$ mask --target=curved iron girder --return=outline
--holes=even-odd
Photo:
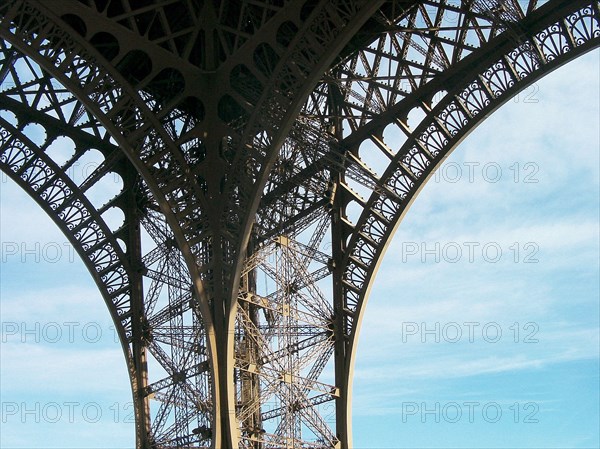
[[[187,122],[182,129],[172,122],[174,108],[186,109],[185,95],[195,94],[188,69],[184,90],[167,99],[152,97],[161,74],[180,63],[156,48],[151,48],[139,37],[98,14],[87,20],[81,19],[91,10],[81,4],[61,2],[54,5],[52,10],[35,2],[12,1],[5,6],[5,33],[7,39],[27,53],[80,97],[121,145],[157,198],[187,261],[211,338],[214,391],[220,405],[216,409],[215,416],[227,417],[234,408],[234,397],[229,387],[232,383],[231,357],[233,345],[228,336],[234,321],[233,306],[237,296],[234,292],[240,269],[239,257],[245,246],[258,200],[261,182],[244,175],[249,167],[260,172],[260,162],[254,158],[272,144],[266,139],[253,146],[254,155],[236,150],[234,168],[227,171],[237,193],[229,194],[227,186],[223,193],[234,201],[214,204],[206,199],[198,179],[190,175],[190,165],[179,138],[189,131],[192,135],[203,129]],[[245,109],[253,109],[253,118],[240,131],[252,142],[259,133],[266,136],[279,127],[282,118],[290,124],[294,114],[293,104],[299,106],[319,75],[318,67],[326,67],[376,7],[376,3],[346,1],[338,5],[323,1],[318,4],[298,4],[296,22],[303,27],[298,38],[294,38],[275,67],[261,68],[255,60],[251,67],[269,89],[258,90],[258,104],[246,104]],[[111,48],[102,48],[92,42],[103,24],[116,41]],[[137,72],[136,61],[146,62],[137,48],[152,50],[148,69]],[[235,433],[232,421],[225,418],[225,430],[221,438],[230,440]],[[262,39],[274,40],[273,18],[258,34],[267,34]],[[207,294],[198,266],[211,272]],[[256,184],[254,207],[245,207],[246,192],[252,192]],[[224,218],[206,216],[206,211],[218,210],[224,203]],[[245,148],[243,137],[235,143],[239,150]],[[269,120],[254,126],[252,122],[256,117]],[[217,181],[208,185],[209,194],[215,191]],[[258,49],[259,40],[244,47]],[[231,265],[238,271],[231,276]],[[79,18],[79,22],[72,20],[73,13]],[[261,61],[268,66],[273,60]],[[278,115],[287,108],[290,113]],[[282,127],[280,137],[287,131]],[[87,85],[82,88],[82,77]],[[213,331],[221,336],[215,339]],[[227,349],[216,350],[217,345]],[[260,107],[266,101],[268,107]]]
[[[307,32],[298,36],[275,69],[275,75],[256,105],[256,111],[243,128],[238,152],[233,162],[230,186],[225,189],[233,199],[224,210],[224,224],[239,237],[233,241],[233,271],[224,276],[226,283],[223,297],[226,301],[226,321],[230,336],[235,335],[238,299],[237,289],[247,255],[245,250],[248,245],[263,191],[276,158],[296,119],[300,109],[324,71],[377,8],[381,2],[372,2],[357,6],[348,3],[348,9],[335,10],[336,4],[324,1],[312,13],[313,19]],[[336,422],[336,435],[327,435],[327,426],[313,409],[308,407],[313,414],[307,418],[318,429],[325,429],[324,440],[344,448],[349,447],[347,422]],[[233,362],[234,340],[230,338],[227,348]],[[249,319],[241,319],[240,323],[248,323]],[[244,324],[237,324],[241,329]]]
[[[169,1],[99,2],[92,0],[82,0],[87,4],[134,33],[145,36],[151,44],[173,54],[178,60],[188,62],[204,72],[211,71],[231,58],[236,58],[246,42],[253,39],[278,12],[290,4],[284,0],[267,1],[262,3],[244,0],[236,2],[205,2]]]
[[[73,77],[69,86],[83,98],[87,92],[101,92],[104,98],[89,98],[85,100],[87,105],[93,110],[95,115],[99,116],[103,123],[111,129],[111,133],[119,142],[134,162],[137,168],[143,172],[144,176],[151,178],[156,175],[158,182],[152,184],[154,193],[159,193],[158,198],[162,198],[161,205],[170,221],[171,226],[175,223],[183,228],[176,227],[176,236],[178,244],[185,243],[184,248],[188,248],[184,251],[187,256],[186,262],[193,267],[192,274],[193,279],[201,279],[204,273],[200,272],[199,277],[194,274],[199,260],[206,260],[198,253],[206,248],[207,234],[202,226],[197,225],[203,221],[197,219],[202,211],[199,210],[203,196],[195,181],[191,181],[192,187],[182,196],[172,194],[173,190],[183,188],[184,184],[189,188],[189,185],[184,181],[189,173],[186,169],[188,162],[185,157],[186,155],[184,151],[180,152],[181,145],[185,143],[185,139],[181,140],[183,135],[180,129],[173,130],[176,126],[170,127],[177,119],[173,112],[177,107],[182,98],[181,92],[175,96],[173,100],[166,106],[143,94],[144,90],[151,86],[154,79],[152,77],[158,74],[158,70],[170,67],[170,63],[158,64],[155,69],[143,79],[130,83],[123,79],[122,73],[115,69],[118,63],[125,56],[122,52],[109,61],[105,61],[94,67],[91,65],[92,69],[101,68],[100,73],[105,70],[109,73],[111,78],[107,79],[108,83],[104,83],[105,89],[100,88],[102,82],[94,82],[94,75],[87,78],[90,84],[89,90],[83,89],[77,85],[77,76]],[[79,61],[79,65],[74,61],[73,56],[63,52],[64,61],[57,61],[51,60],[44,66],[59,79],[69,81],[67,76],[62,76],[61,71],[70,65],[75,69],[70,73],[78,75],[77,70],[85,77],[85,63],[96,63],[104,59],[94,49],[82,42],[84,40],[77,38],[78,42],[76,46],[73,42],[68,42],[68,36],[62,32],[57,33],[51,29],[53,25],[50,23],[45,23],[43,27],[34,22],[40,18],[33,18],[27,13],[23,13],[20,17],[23,21],[21,24],[26,28],[41,30],[40,36],[54,36],[50,42],[53,45],[48,45],[44,48],[40,39],[36,43],[34,38],[32,43],[38,46],[28,53],[37,60],[43,62],[42,58],[53,57],[61,52],[53,53],[52,46],[58,48],[62,47],[69,48],[72,52],[79,44],[81,52],[79,54],[89,56],[83,60]],[[269,112],[269,108],[265,109],[255,108],[256,116],[256,126],[254,131],[249,131],[254,126],[245,126],[239,129],[241,132],[248,131],[247,137],[236,141],[238,142],[254,143],[250,147],[257,152],[259,157],[265,160],[271,159],[271,163],[275,157],[273,153],[265,159],[264,148],[270,148],[270,152],[277,149],[279,145],[273,145],[273,142],[277,142],[277,135],[281,140],[286,133],[282,130],[277,130],[275,134],[266,136],[266,140],[261,133],[265,130],[260,126],[260,114],[263,112]],[[240,155],[239,161],[234,164],[235,173],[240,172],[240,178],[244,180],[231,183],[232,189],[243,187],[247,187],[256,188],[256,193],[249,196],[250,200],[254,199],[257,200],[262,187],[260,187],[264,182],[255,183],[257,174],[261,174],[260,170],[264,170],[263,175],[267,176],[269,164],[262,165],[262,162],[253,166],[251,170],[251,174],[245,174],[246,163],[253,162],[252,156]],[[227,213],[232,212],[231,216],[220,217],[216,223],[213,222],[213,226],[226,228],[228,224],[235,224],[231,229],[235,230],[242,223],[244,219],[240,220],[240,215],[235,215],[241,210],[243,215],[247,213],[246,202],[248,198],[241,200],[245,207],[239,208],[239,194],[234,193],[231,197],[234,198],[233,208],[231,203],[225,208]],[[398,189],[397,185],[386,185],[380,181],[382,180],[371,177],[371,184],[368,186],[378,191],[372,197],[389,199],[393,205],[395,201],[404,204],[400,195],[394,195],[394,188]],[[376,255],[380,257],[384,250],[385,245],[378,247],[377,243],[373,244],[374,240],[365,238],[363,243],[361,243],[363,236],[358,236],[355,240],[350,242],[354,247],[355,255],[362,256],[373,257],[373,250],[380,252]],[[377,137],[377,126],[390,123],[390,117],[397,117],[402,115],[402,111],[394,112],[387,116],[376,109],[370,112],[368,104],[364,111],[364,115],[375,119],[372,123],[376,124],[373,130],[367,132],[365,127],[360,129],[366,133],[362,136],[370,136]],[[376,199],[368,203],[370,206],[365,208],[365,224],[369,223],[370,216],[376,216],[375,221],[386,220],[385,213],[396,213],[398,210],[376,209]],[[320,63],[327,60],[327,58],[335,54],[333,50],[328,53],[324,47],[317,46],[316,49],[326,51],[320,56],[324,59],[319,59],[318,51],[311,55],[309,63],[305,68],[310,68],[310,64],[316,67]],[[0,7],[0,11],[8,11],[8,14],[17,17],[20,11],[18,7],[21,3],[16,1],[11,3],[6,4],[7,6]],[[420,90],[413,98],[416,104],[420,104],[427,109],[428,101],[426,91]],[[160,160],[169,162],[170,170],[163,170],[164,174],[162,180],[159,173],[153,173],[153,165],[159,164]],[[376,262],[371,265],[373,269],[370,273],[368,278],[364,278],[369,282],[360,281],[360,285],[366,289],[361,300],[361,309],[371,281],[373,273],[376,268]],[[439,60],[440,56],[432,52],[430,47],[426,57],[428,61],[425,65],[438,64],[444,64],[443,59]],[[230,251],[225,254],[221,254],[218,260],[223,261],[226,259],[235,259],[235,254],[242,254],[245,245],[240,244],[237,251]],[[350,138],[345,143],[351,147],[365,139],[360,137],[358,130],[354,130],[354,144]],[[265,83],[270,86],[277,86],[277,76],[269,78],[270,74],[266,78],[263,73],[260,79],[267,80]],[[232,297],[236,286],[235,279],[239,278],[237,274],[228,280],[229,288]],[[515,31],[521,31],[517,26],[508,26],[507,37],[510,33],[510,40],[514,38]],[[390,226],[389,223],[384,226],[384,233],[387,239],[392,234],[394,226]],[[304,44],[301,40],[311,35],[308,31],[306,34],[301,34],[297,41],[298,45],[297,48],[301,50]],[[351,252],[347,252],[346,261],[348,266],[357,261]],[[402,175],[406,175],[410,176],[410,172],[417,166],[411,165],[409,159],[408,166],[402,171]],[[223,403],[222,410],[231,410],[231,399],[227,398]],[[296,101],[306,96],[306,91],[301,89],[299,96],[289,101]],[[225,240],[219,240],[218,245],[222,243],[228,246],[235,241],[228,238]],[[336,44],[332,46],[341,45],[342,41],[351,37],[354,31],[349,31],[347,35]],[[311,82],[302,83],[302,80],[300,76],[300,85],[304,86],[304,89],[312,89]],[[268,103],[269,97],[269,91],[265,89],[263,98],[264,104]],[[278,70],[282,70],[278,74],[285,73],[285,63],[281,63]],[[351,336],[355,339],[357,335],[357,331],[350,328],[349,331]],[[242,259],[238,256],[237,264],[233,265],[239,270],[241,265]],[[313,15],[314,20],[311,24],[318,24],[318,12]],[[124,90],[120,91],[115,85],[115,80],[118,80]],[[145,132],[151,133],[150,138],[144,141],[142,137]],[[393,159],[400,164],[392,168],[402,167],[401,157]],[[465,105],[461,105],[459,100],[459,109],[464,113],[467,109]],[[252,44],[250,48],[257,48],[261,41],[259,38],[258,41]],[[228,426],[230,430],[225,430],[226,434],[232,435],[231,429],[232,425],[231,420]],[[287,85],[284,77],[281,86],[288,87],[293,86],[293,83]],[[56,26],[61,21],[54,17],[51,22]],[[252,109],[256,103],[254,99],[246,109]],[[192,127],[188,128],[185,123],[181,128],[191,132]],[[267,124],[271,123],[271,118],[266,114],[263,118],[267,118]],[[419,137],[413,134],[407,127],[407,133],[412,137]],[[439,2],[432,1],[422,3],[437,5]],[[446,67],[446,71],[442,70],[441,73],[453,73]],[[216,436],[224,441],[230,438],[227,436],[222,437]],[[487,106],[482,109],[491,112],[492,108]],[[287,126],[290,124],[289,120],[293,120],[294,118],[292,113],[289,118]],[[135,129],[134,120],[138,121],[139,127]],[[254,72],[258,74],[260,71],[253,65]],[[226,383],[226,375],[222,375],[222,381]],[[503,26],[506,28],[506,24],[495,25],[497,28]],[[157,132],[156,126],[161,135],[152,134],[153,132]],[[338,12],[329,17],[339,17]],[[243,231],[241,239],[245,238],[246,232]],[[231,276],[231,272],[226,272],[225,277]],[[343,391],[348,392],[350,388],[348,385]],[[493,104],[499,104],[494,96]],[[359,263],[361,269],[367,266],[363,264]],[[353,325],[358,326],[359,320],[356,320]],[[528,13],[533,12],[533,8],[528,8]],[[422,144],[418,148],[422,149],[427,144]],[[249,125],[254,118],[244,124]],[[434,108],[433,111],[440,111],[440,108]],[[427,158],[426,148],[424,151],[426,161]],[[419,179],[425,180],[426,176],[422,176]],[[365,172],[367,179],[371,175]],[[377,117],[382,117],[378,124]],[[128,48],[134,47],[130,42]],[[443,126],[436,122],[440,127],[443,131]],[[464,130],[463,134],[466,134],[467,125]],[[305,57],[305,55],[300,55],[294,57]],[[477,115],[478,119],[481,119],[482,115]],[[207,266],[207,264],[200,263],[201,266]],[[219,412],[215,412],[215,416],[219,416]],[[256,143],[254,141],[257,136],[259,137]],[[247,221],[243,228],[249,225]],[[235,298],[233,298],[231,303],[235,303]],[[90,53],[95,56],[89,58]],[[260,134],[253,134],[256,130]],[[437,80],[442,76],[439,73]],[[277,96],[280,92],[274,91]],[[390,173],[389,180],[393,179]],[[344,424],[350,421],[345,419]],[[424,168],[430,170],[431,166]],[[397,216],[399,221],[401,213]],[[112,99],[109,94],[114,94]],[[280,99],[275,99],[276,104]],[[186,251],[192,246],[191,251]],[[281,131],[280,136],[276,133]],[[349,410],[344,407],[345,412]],[[534,26],[530,22],[529,26]],[[40,50],[40,54],[35,53]],[[284,99],[286,103],[289,99]],[[106,104],[101,102],[106,100]],[[150,147],[152,151],[147,151]],[[397,190],[402,194],[402,190]],[[384,195],[380,195],[383,190]],[[399,32],[406,33],[404,30]],[[197,203],[192,206],[191,203]],[[425,171],[426,174],[431,172]],[[353,13],[357,13],[355,9]],[[477,13],[481,16],[481,12]],[[331,29],[327,30],[331,33]],[[91,64],[87,64],[89,68]],[[547,67],[551,67],[550,63]],[[112,107],[112,111],[108,110]],[[163,200],[167,197],[167,201]],[[193,250],[194,254],[190,254]],[[373,260],[381,260],[377,258]]]
[[[0,125],[3,133],[2,146],[2,169],[21,187],[34,198],[71,241],[89,270],[107,302],[110,313],[118,328],[124,345],[131,341],[131,318],[129,294],[129,278],[134,272],[130,258],[117,242],[117,234],[102,220],[101,213],[111,207],[120,207],[119,194],[110,202],[104,205],[100,211],[93,205],[80,188],[67,174],[63,168],[58,165],[37,145],[30,140],[21,130],[29,123],[42,124],[47,131],[49,124],[27,111],[26,119],[23,118],[24,108],[20,104],[0,95],[0,109],[15,112],[20,124],[18,128],[0,116]],[[119,149],[109,144],[99,141],[88,135],[77,140],[82,145],[87,141],[91,143],[90,148],[104,148],[113,154]],[[118,168],[122,161],[116,159],[113,166],[102,167],[98,175],[92,175],[97,180],[112,172],[124,172]],[[104,261],[92,252],[104,248],[109,255],[108,260]],[[110,280],[116,281],[113,271],[120,274],[121,279],[118,284],[112,284]],[[82,132],[66,132],[69,137],[81,136]],[[74,212],[69,209],[75,207]],[[118,293],[125,288],[122,294]]]
[[[160,107],[150,99],[137,97],[136,88],[140,92],[144,89],[145,83],[155,72],[150,73],[133,87],[93,48],[86,48],[81,39],[62,30],[64,24],[54,15],[60,13],[60,5],[53,11],[16,1],[5,5],[4,31],[7,39],[39,63],[79,97],[118,142],[156,195],[158,190],[159,203],[172,228],[192,272],[196,270],[198,261],[191,261],[194,256],[185,244],[181,244],[182,236],[174,222],[188,224],[187,229],[193,229],[194,236],[198,235],[197,229],[203,229],[193,220],[186,220],[190,215],[190,210],[201,209],[202,202],[176,181],[183,179],[188,172],[180,154],[154,114],[161,115]],[[224,411],[232,409],[232,393],[226,398],[215,402],[214,418],[228,416]],[[226,421],[225,427],[230,427],[222,433],[216,430],[215,444],[234,438],[233,423]],[[231,370],[221,369],[226,373],[217,377],[213,384],[216,397],[220,397],[217,387],[219,383],[226,391]],[[164,164],[168,158],[169,170],[161,181],[158,173],[152,173],[152,164]],[[214,367],[221,356],[227,362],[227,351],[216,351],[216,355],[211,358],[214,373],[220,371]],[[201,276],[193,275],[198,295],[202,300]],[[167,191],[166,196],[172,200],[168,203],[160,198],[160,188]],[[186,213],[173,217],[170,213],[171,208]],[[171,152],[165,153],[160,142],[164,142]],[[321,17],[315,14],[325,24],[330,16]],[[222,247],[220,239],[216,239],[219,253]],[[198,192],[198,184],[192,181],[193,190]],[[204,310],[205,322],[212,316]],[[22,42],[12,32],[21,33]],[[337,25],[342,27],[347,23],[338,21]],[[113,59],[119,60],[122,54],[118,53]],[[145,160],[141,163],[136,150]],[[147,150],[153,150],[162,152],[154,154]],[[219,420],[213,419],[217,428]],[[305,72],[310,72],[310,68],[304,67]],[[17,27],[11,26],[11,22],[17,23]],[[219,411],[218,403],[224,404]],[[312,55],[317,61],[319,56]],[[144,167],[144,162],[151,167]],[[183,200],[179,196],[183,192]],[[322,50],[328,47],[318,47]],[[330,51],[330,56],[336,53]],[[208,301],[201,301],[201,305]]]
[[[522,24],[527,35],[524,41],[516,43],[510,33],[506,32],[491,40],[486,46],[440,74],[444,82],[431,82],[415,92],[405,103],[401,102],[379,115],[373,114],[373,120],[354,134],[350,134],[342,143],[357,149],[363,141],[371,139],[379,147],[382,156],[390,159],[389,165],[380,176],[370,174],[369,186],[372,191],[356,224],[347,224],[348,243],[342,264],[344,268],[342,284],[348,353],[346,368],[349,384],[347,402],[351,403],[351,381],[359,330],[369,292],[386,249],[401,220],[424,185],[453,149],[483,120],[515,94],[553,70],[586,52],[600,46],[600,12],[598,0],[591,1],[551,1],[527,17]],[[382,135],[384,127],[394,122],[404,130],[407,140],[398,151],[393,151],[393,143],[386,143]],[[413,130],[408,126],[406,118],[410,109],[421,106],[427,114]],[[434,106],[428,109],[431,99],[442,90],[446,92],[441,100]],[[360,158],[356,156],[353,161],[359,162]]]
[[[19,1],[8,5],[5,27],[8,38],[12,37],[11,31],[20,32],[19,28],[13,29],[10,25],[10,20],[15,21],[24,28],[26,34],[22,36],[26,42],[31,37],[30,48],[17,39],[12,40],[15,45],[19,46],[51,73],[69,87],[70,91],[75,92],[109,130],[113,136],[125,149],[130,148],[127,153],[149,185],[153,185],[154,179],[150,179],[140,168],[141,164],[131,149],[139,150],[141,155],[148,146],[148,140],[143,142],[144,147],[136,147],[135,137],[150,129],[150,125],[144,125],[144,112],[149,122],[155,125],[156,120],[148,110],[145,103],[136,96],[131,86],[124,82],[118,71],[112,70],[107,64],[93,66],[103,58],[92,49],[77,48],[80,43],[80,38],[74,39],[58,29],[60,22],[50,11],[40,11],[30,5],[25,5],[21,11]],[[189,207],[198,208],[202,204],[187,193],[181,206],[188,213]],[[221,410],[215,405],[215,416],[227,416],[224,411],[231,408],[231,393]],[[224,432],[223,440],[233,438],[232,423],[228,422],[230,429]],[[211,359],[214,367],[220,355],[226,357],[226,351],[217,351],[216,356]],[[228,384],[225,378],[231,372],[227,370],[222,382],[215,381],[214,385],[221,383],[224,391]],[[163,134],[151,143],[159,147],[159,138],[166,135],[165,131],[159,127],[158,134]],[[98,74],[110,73],[110,79],[96,79]],[[169,184],[165,188],[170,194],[174,179],[168,179]],[[177,178],[178,173],[171,168],[168,174]],[[168,156],[163,153],[159,155],[162,163]],[[217,430],[215,444],[219,444],[220,434]],[[87,91],[99,95],[86,98]],[[126,117],[135,118],[137,122],[127,121]],[[170,165],[175,167],[175,159],[170,159]],[[123,87],[117,89],[117,79]],[[166,206],[159,200],[164,212]],[[83,89],[77,84],[86,84]],[[134,142],[126,146],[129,139]],[[183,247],[184,254],[189,254]],[[47,17],[53,17],[48,22]],[[175,151],[175,157],[180,155]],[[218,420],[214,419],[216,427]],[[81,75],[86,79],[84,83]],[[173,201],[169,206],[173,207]],[[165,215],[170,217],[167,211]],[[219,371],[213,368],[213,372]],[[188,266],[190,261],[188,256]],[[197,280],[197,276],[192,277]],[[218,391],[216,387],[213,391]],[[89,71],[90,66],[93,70]]]
[[[180,197],[191,198],[198,204],[202,203],[191,191],[183,195],[181,184],[164,187],[165,181],[173,181],[168,174],[161,179],[160,170],[155,167],[156,161],[151,158],[166,148],[173,149],[167,154],[162,154],[161,163],[169,164],[170,154],[176,160],[182,162],[172,164],[175,169],[184,165],[183,156],[151,109],[154,102],[147,98],[148,105],[132,85],[94,48],[86,45],[78,34],[73,32],[49,9],[51,5],[15,0],[0,5],[1,22],[0,33],[3,38],[49,73],[70,91],[109,133],[129,159],[151,191],[168,223],[186,262],[207,332],[207,343],[209,352],[216,355],[214,330],[210,310],[198,264],[182,232],[176,214],[178,210],[186,209]],[[214,403],[212,423],[219,428],[221,412],[218,401]],[[147,427],[137,434],[138,446],[148,441],[151,430]],[[215,373],[218,357],[209,357]],[[217,383],[213,382],[212,393],[219,398]],[[219,432],[215,432],[215,445],[221,445]],[[182,168],[179,180],[185,176]],[[161,189],[167,190],[166,196]]]
[[[134,402],[138,445],[148,447],[149,401],[152,394],[161,398],[178,392],[198,402],[200,422],[211,409],[202,403],[208,402],[205,382],[207,361],[197,362],[198,357],[177,357],[176,345],[185,345],[193,354],[202,352],[195,346],[204,344],[202,323],[195,319],[197,331],[191,333],[177,322],[179,317],[194,309],[191,285],[187,271],[178,266],[179,252],[171,250],[173,237],[160,223],[164,220],[160,215],[153,217],[152,209],[158,209],[122,151],[110,142],[107,132],[85,111],[77,100],[32,62],[13,48],[3,45],[0,72],[0,110],[14,114],[15,126],[0,117],[4,138],[0,161],[8,163],[0,165],[39,203],[51,205],[44,209],[72,242],[96,281],[107,302],[121,340],[129,369]],[[120,191],[109,198],[87,195],[95,185],[104,181],[115,184],[112,174],[119,174],[124,182]],[[162,443],[170,429],[160,432],[162,417],[178,412],[162,404],[154,420],[151,438]],[[110,228],[101,217],[114,208],[121,210],[125,219],[122,225],[115,221]],[[148,353],[154,357],[166,373],[167,379],[155,380],[160,374],[155,368],[149,377],[146,361]],[[58,137],[67,137],[74,143],[73,154],[64,160],[68,146],[58,154],[49,155],[60,144]],[[30,123],[43,127],[45,138],[36,133],[36,146],[22,134]],[[104,155],[103,161],[86,158],[91,149],[98,150]],[[156,246],[140,242],[140,229],[144,229]],[[169,296],[167,304],[157,298],[166,290]],[[167,338],[163,335],[165,324],[174,329]],[[27,146],[15,145],[16,140],[27,141]],[[121,249],[116,239],[124,242],[126,249]],[[149,282],[144,290],[142,278]],[[60,165],[51,158],[60,157]],[[181,428],[187,427],[187,422],[181,422]],[[188,378],[194,378],[190,387]]]
[[[171,301],[171,289],[191,290],[189,278],[181,282],[170,274],[175,259],[169,248],[173,239],[170,233],[156,228],[162,219],[151,219],[146,207],[153,208],[146,187],[139,183],[137,175],[120,149],[110,142],[106,131],[82,109],[82,105],[31,61],[11,47],[2,46],[0,109],[3,115],[14,114],[14,126],[2,117],[3,146],[0,158],[2,168],[39,203],[72,242],[97,283],[111,313],[125,353],[132,388],[138,445],[148,447],[149,407],[150,394],[162,394],[186,387],[184,375],[194,363],[194,357],[186,357],[191,361],[163,360],[164,350],[156,343],[147,344],[151,338],[167,347],[173,346],[173,338],[186,343],[185,328],[165,339],[160,334],[165,322],[173,327],[173,317],[185,312],[188,307],[182,307],[180,298],[191,304],[192,299],[185,294],[177,296]],[[148,385],[147,348],[172,379],[168,384],[158,381]],[[123,179],[122,189],[111,197],[92,195],[87,194],[99,184],[102,189],[116,184],[116,173]],[[113,222],[111,228],[101,218],[114,209],[122,210],[124,223]],[[140,218],[144,227],[158,247],[148,246],[148,241],[140,248]],[[23,133],[29,124],[41,126],[44,131],[35,133],[36,146]],[[169,302],[155,313],[160,292],[169,289]],[[65,137],[74,141],[73,154],[63,161],[69,148],[60,137]],[[64,146],[59,154],[60,166],[49,154],[58,145]],[[103,159],[85,157],[96,149],[103,153]],[[142,276],[150,281],[145,293],[141,284]],[[206,398],[201,385],[194,397]],[[196,389],[203,372],[196,372]],[[160,439],[165,437],[153,431],[152,438]],[[170,410],[162,406],[159,416]],[[192,342],[202,343],[202,338],[192,338]],[[125,243],[122,250],[116,239]],[[175,268],[185,277],[185,271]]]
[[[183,254],[190,263],[190,271],[197,274],[198,265],[191,255],[191,251],[178,223],[177,212],[186,209],[176,191],[181,184],[183,169],[186,163],[181,152],[162,122],[158,104],[152,99],[142,97],[142,88],[156,72],[151,72],[142,80],[132,85],[117,68],[118,63],[125,55],[120,52],[108,59],[54,14],[59,5],[64,8],[66,2],[58,2],[50,8],[44,3],[14,0],[4,4],[0,10],[3,18],[0,29],[1,36],[42,67],[77,97],[118,143],[151,190],[174,233]],[[184,199],[204,204],[203,199],[195,196],[193,191]],[[167,173],[158,166],[159,159],[162,164],[171,164],[173,172]],[[202,285],[197,285],[199,297],[204,298]],[[170,175],[176,178],[169,184],[166,179]],[[73,8],[79,3],[66,3]],[[206,319],[210,321],[210,313],[206,313]],[[158,70],[166,66],[158,64]]]
[[[125,234],[129,227],[137,225],[129,220],[119,234],[114,233],[102,218],[101,212],[94,207],[81,189],[42,149],[23,134],[22,129],[28,122],[20,122],[20,130],[0,116],[0,168],[36,201],[69,240],[92,276],[106,304],[120,340],[128,369],[134,402],[137,426],[143,426],[146,419],[145,398],[141,395],[143,380],[140,376],[146,368],[140,365],[139,348],[139,327],[135,322],[140,319],[139,312],[134,311],[136,301],[134,296],[140,296],[135,283],[139,275],[134,266],[137,258]],[[114,170],[123,174],[122,163],[117,159],[114,166],[109,166],[110,171],[101,170],[97,180]],[[117,241],[117,234],[128,243],[125,253]],[[118,207],[122,193],[105,206]],[[8,107],[6,98],[0,98],[0,108]],[[100,148],[108,146],[101,142],[96,142]],[[79,144],[95,139],[81,139]]]

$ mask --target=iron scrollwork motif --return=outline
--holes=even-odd
[[[598,1],[517,2],[369,1],[162,2],[115,0],[56,1],[52,10],[39,1],[12,0],[1,3],[0,108],[16,120],[3,120],[0,132],[0,166],[42,206],[74,244],[102,292],[120,332],[135,398],[137,443],[139,448],[203,447],[343,449],[351,446],[349,387],[360,318],[379,262],[406,208],[442,160],[476,124],[515,93],[553,69],[600,44]],[[62,135],[75,142],[70,160],[55,162],[49,147]],[[74,179],[71,168],[98,148],[98,163],[85,179]],[[98,201],[92,192],[106,177],[117,175],[122,183],[112,196]],[[48,140],[34,143],[25,130],[33,122],[43,125]],[[108,223],[111,210],[124,217],[117,225]]]

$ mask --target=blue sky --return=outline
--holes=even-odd
[[[595,51],[556,71],[517,96],[474,131],[453,154],[420,195],[400,227],[380,269],[363,324],[354,380],[354,445],[355,449],[471,447],[476,448],[599,448],[599,160],[600,132],[599,51]],[[126,448],[134,445],[129,384],[119,344],[115,341],[110,319],[89,275],[60,232],[25,194],[3,176],[0,183],[1,299],[1,395],[0,448]]]

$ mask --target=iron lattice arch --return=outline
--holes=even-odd
[[[308,1],[80,0],[65,1],[6,0],[0,6],[0,167],[38,202],[71,241],[97,283],[118,330],[131,379],[138,448],[350,448],[352,442],[350,423],[352,372],[359,328],[368,292],[385,249],[408,206],[447,154],[480,122],[513,95],[557,67],[598,46],[600,42],[600,9],[597,1],[474,0]]]

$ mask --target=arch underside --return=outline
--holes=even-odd
[[[206,349],[181,362],[177,357],[177,345],[185,344],[191,347],[204,342],[203,327],[195,309],[188,273],[180,253],[174,246],[174,238],[146,187],[118,146],[111,142],[106,130],[91,118],[78,101],[54,82],[52,91],[45,90],[52,81],[33,65],[29,71],[26,64],[18,73],[5,74],[4,83],[6,87],[0,96],[0,165],[5,173],[33,197],[69,239],[92,275],[106,303],[122,343],[137,409],[144,406],[141,400],[151,393],[160,396],[174,374],[183,371],[179,366],[199,374],[193,387],[183,386],[179,395],[201,401],[205,408],[210,401],[210,387],[205,367],[207,358]],[[173,416],[168,422],[169,410],[165,405],[156,412],[154,424],[165,428],[165,434],[173,433]],[[17,67],[27,59],[3,45],[2,59]],[[140,348],[146,348],[154,362],[152,378],[147,379],[146,354],[139,354]],[[152,341],[148,341],[145,328],[153,328]],[[207,425],[207,417],[200,415],[198,425]]]
[[[406,210],[439,164],[476,125],[513,95],[557,67],[600,45],[600,11],[597,1],[516,1],[264,2],[209,2],[199,11],[189,2],[172,3],[101,1],[57,2],[51,12],[41,2],[12,0],[0,6],[2,43],[0,47],[0,167],[35,199],[71,241],[96,281],[119,331],[132,382],[138,447],[350,448],[351,383],[356,341],[369,289],[385,249]],[[58,161],[55,148],[72,141],[72,153]],[[86,161],[88,170],[83,175],[76,169]]]

